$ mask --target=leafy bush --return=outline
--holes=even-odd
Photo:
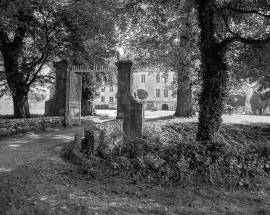
[[[146,128],[144,139],[137,139],[131,140],[123,146],[120,157],[115,158],[118,167],[117,170],[126,174],[140,178],[140,179],[147,178],[148,180],[165,183],[201,183],[214,184],[220,186],[234,187],[236,186],[248,188],[257,186],[259,183],[264,182],[269,178],[270,168],[270,146],[267,142],[267,138],[255,141],[251,140],[249,135],[254,135],[245,131],[247,127],[229,126],[223,126],[220,133],[213,142],[200,142],[196,141],[195,136],[197,127],[195,123],[187,123],[183,124],[170,124],[163,126],[152,124]],[[249,126],[250,131],[255,127]]]
[[[148,93],[146,89],[137,89],[137,97],[142,100],[146,99],[148,97]]]
[[[15,119],[14,116],[15,115],[1,114],[0,115],[0,119]],[[44,114],[31,114],[31,118],[35,118],[44,117]]]
[[[95,109],[108,109],[109,107],[109,105],[107,104],[99,104],[101,105],[97,105],[96,104]]]
[[[189,184],[187,183],[210,184],[230,188],[234,187],[247,188],[256,188],[263,183],[269,183],[270,165],[270,152],[269,135],[270,125],[223,125],[220,130],[214,141],[210,142],[198,142],[196,139],[197,127],[197,123],[190,123],[168,124],[164,125],[156,123],[147,123],[144,129],[144,137],[141,139],[132,139],[123,144],[117,153],[108,154],[106,147],[100,149],[99,157],[80,155],[86,159],[90,159],[86,163],[90,162],[92,166],[100,159],[104,160],[112,169],[116,173],[130,176],[136,180],[140,180],[145,179],[153,182],[170,184],[174,183]],[[75,151],[80,154],[79,150]]]

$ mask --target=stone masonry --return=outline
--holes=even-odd
[[[56,78],[55,91],[55,92],[52,98],[49,100],[45,102],[45,115],[48,116],[64,116],[65,112],[66,96],[66,85],[68,76],[67,69],[68,65],[67,61],[63,60],[64,61],[57,62],[52,65],[55,67]]]
[[[113,152],[114,148],[118,148],[122,145],[123,141],[123,120],[113,120],[109,121],[99,124],[90,124],[86,125],[84,130],[85,132],[84,134],[85,138],[83,142],[82,140],[82,151],[86,154],[92,154],[96,155],[97,154],[101,151],[108,150],[108,152]]]
[[[143,130],[144,112],[142,103],[138,102],[133,98],[131,86],[132,86],[132,71],[131,73],[132,62],[128,60],[117,61],[116,65],[118,68],[118,81],[117,104],[117,115],[116,119],[120,119],[123,120],[123,129],[124,137],[129,138],[141,138],[143,134]],[[56,87],[54,96],[51,100],[47,101],[46,110],[46,115],[55,116],[64,115],[64,122],[65,126],[70,126],[69,105],[70,83],[70,72],[68,69],[68,63],[64,60],[54,64],[56,71]],[[86,70],[81,72],[90,72]]]
[[[125,137],[134,138],[141,138],[143,134],[143,123],[144,119],[143,108],[143,104],[135,100],[132,95],[131,86],[132,85],[131,80],[132,74],[131,70],[132,62],[128,60],[126,61],[118,61],[116,64],[118,68],[118,81],[117,104],[117,115],[116,119],[123,119],[123,130]]]

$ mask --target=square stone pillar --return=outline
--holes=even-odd
[[[118,61],[116,64],[118,68],[118,81],[117,104],[117,115],[116,119],[123,119],[123,131],[126,138],[141,138],[143,134],[143,123],[144,119],[143,108],[143,104],[135,100],[132,95],[131,88],[132,84],[131,82],[132,78],[132,74],[131,70],[132,62],[128,60],[124,61]]]
[[[45,115],[48,116],[64,116],[65,112],[66,98],[66,87],[67,79],[70,77],[67,73],[68,68],[68,64],[66,60],[64,60],[59,62],[55,62],[53,65],[55,69],[56,77],[55,91],[53,97],[49,100],[45,102]]]

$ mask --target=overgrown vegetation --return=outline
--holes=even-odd
[[[9,114],[0,114],[0,119],[16,119],[13,114],[7,115]],[[31,118],[35,118],[44,117],[44,114],[31,114]]]
[[[60,159],[59,142],[55,142],[55,145],[43,154],[25,164],[21,164],[14,169],[0,168],[0,214],[23,214],[111,214],[166,214],[170,215],[185,214],[269,214],[269,203],[270,189],[267,183],[269,170],[269,147],[267,143],[269,138],[269,124],[231,125],[227,124],[222,126],[215,140],[216,145],[202,144],[196,141],[196,123],[159,124],[151,122],[146,124],[144,140],[133,140],[124,145],[120,151],[114,151],[116,155],[109,154],[105,146],[100,147],[98,156],[82,154],[80,144],[81,138],[78,134],[73,142],[63,149],[65,155],[74,161]],[[65,139],[61,142],[61,146],[67,146]],[[6,153],[14,153],[10,149],[6,149]],[[30,145],[28,149],[33,152]],[[213,156],[209,156],[210,150]],[[59,135],[55,134],[52,139]],[[228,187],[233,189],[223,189]]]
[[[107,159],[115,172],[130,176],[136,180],[146,180],[162,184],[201,184],[212,185],[227,188],[233,188],[237,187],[241,188],[254,189],[258,187],[267,185],[270,171],[270,147],[268,143],[270,125],[265,124],[255,125],[223,125],[215,139],[213,141],[202,144],[196,140],[197,123],[185,123],[161,125],[154,123],[150,123],[145,129],[145,135],[144,139],[134,139],[123,145],[120,153],[116,156],[112,156],[108,154],[108,150],[104,149],[104,153],[101,157]],[[93,156],[88,162],[93,165]]]

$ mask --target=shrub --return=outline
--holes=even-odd
[[[0,115],[0,119],[15,119],[14,116],[15,115],[1,114]],[[44,114],[31,114],[31,118],[35,118],[44,117]]]
[[[97,105],[96,104],[95,109],[108,109],[109,107],[109,105],[107,104],[99,104],[101,105]]]
[[[200,183],[213,184],[221,186],[234,187],[238,186],[247,188],[257,186],[257,184],[265,181],[269,178],[270,168],[270,145],[265,141],[248,141],[248,132],[245,132],[246,128],[238,129],[238,135],[234,137],[235,127],[225,127],[213,142],[200,142],[196,141],[195,136],[197,127],[195,123],[184,124],[169,124],[164,126],[152,125],[146,128],[144,139],[135,139],[131,140],[125,144],[122,149],[120,158],[115,158],[119,171],[132,176],[135,176],[141,179],[147,178],[148,180],[165,183]],[[243,142],[238,142],[239,138]]]
[[[196,139],[197,127],[197,123],[190,123],[168,124],[164,125],[156,123],[148,123],[144,129],[144,137],[141,139],[132,139],[123,144],[117,153],[108,154],[106,148],[102,148],[99,154],[99,158],[109,163],[114,172],[132,177],[140,180],[145,179],[153,182],[162,183],[179,183],[183,184],[192,183],[203,183],[230,188],[234,187],[247,188],[257,188],[259,184],[265,183],[269,181],[270,167],[270,146],[268,138],[269,125],[262,125],[258,126],[250,125],[223,125],[218,134],[212,142],[198,142]],[[91,157],[88,159],[95,159]]]

